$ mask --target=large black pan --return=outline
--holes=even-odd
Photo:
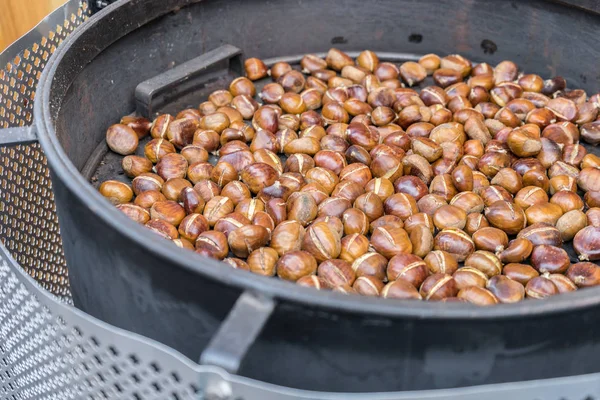
[[[589,289],[539,302],[533,301],[482,309],[463,304],[440,304],[373,299],[320,292],[240,271],[180,249],[127,219],[100,196],[82,172],[101,157],[105,129],[124,114],[134,111],[136,85],[188,60],[228,43],[242,50],[244,55],[266,58],[325,51],[332,45],[348,51],[370,49],[400,60],[413,54],[460,52],[474,61],[494,63],[507,59],[517,61],[523,70],[547,77],[559,73],[567,78],[570,87],[583,87],[590,93],[599,91],[600,16],[592,10],[538,0],[523,2],[502,0],[434,1],[287,0],[283,1],[234,0],[226,1],[122,0],[95,15],[61,45],[41,77],[35,101],[35,129],[50,165],[74,302],[83,310],[110,323],[161,341],[190,357],[220,364],[245,376],[292,387],[337,391],[387,391],[450,387],[578,374],[599,370],[600,343],[596,330],[600,323],[600,289]],[[234,305],[234,310],[212,342],[212,338]],[[578,1],[583,8],[594,4]]]

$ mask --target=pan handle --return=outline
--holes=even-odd
[[[258,337],[275,309],[276,300],[246,290],[240,296],[227,316],[209,343],[200,356],[200,364],[218,366],[232,373],[237,373],[246,354]]]
[[[139,84],[136,88],[135,93],[137,112],[146,117],[151,117],[156,109],[174,100],[203,86],[212,79],[221,74],[222,70],[229,70],[238,75],[242,75],[243,69],[242,52],[239,48],[226,44],[190,60]]]
[[[0,147],[31,144],[38,141],[35,126],[31,124],[31,126],[0,129]]]

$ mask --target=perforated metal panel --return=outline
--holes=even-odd
[[[62,305],[45,295],[36,294],[33,283],[25,281],[11,270],[7,261],[0,257],[0,398],[5,399],[160,399],[200,399],[203,394],[198,366],[176,354],[171,354],[169,349],[127,334],[78,314],[70,306]]]
[[[66,300],[70,299],[68,273],[63,253],[51,182],[44,154],[38,143],[13,147],[0,147],[0,237],[5,245],[28,273],[50,292]],[[72,31],[89,17],[90,13],[86,2],[72,1],[50,15],[33,30],[6,50],[0,57],[0,128],[25,126],[32,124],[33,106],[36,86],[42,71],[50,57],[57,47]]]

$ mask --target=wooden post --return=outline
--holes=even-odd
[[[66,0],[0,0],[0,52],[36,25],[41,19],[66,2]]]

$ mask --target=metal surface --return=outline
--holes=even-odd
[[[456,389],[387,393],[354,394],[350,393],[328,393],[298,390],[267,384],[227,373],[216,367],[198,365],[162,344],[111,326],[55,299],[24,273],[4,247],[0,245],[0,398],[17,400],[34,399],[48,400],[111,399],[151,400],[155,399],[200,400],[460,400],[595,400],[600,398],[600,373],[567,378],[482,386]]]
[[[22,145],[26,145],[37,142],[37,136],[33,127],[27,126],[28,127],[7,128],[0,130],[0,146]]]
[[[565,73],[572,87],[584,83],[590,91],[599,90],[595,61],[600,50],[593,46],[593,34],[577,37],[582,47],[573,47],[574,26],[591,33],[598,32],[598,18],[577,10],[537,1],[522,3],[498,1],[493,9],[483,6],[485,2],[435,2],[440,13],[431,14],[431,3],[419,1],[378,1],[366,7],[358,0],[349,2],[343,10],[335,1],[285,1],[273,3],[254,1],[207,1],[196,4],[181,1],[131,0],[110,5],[69,38],[41,79],[35,110],[41,142],[50,161],[75,303],[86,311],[119,326],[147,335],[197,360],[242,292],[248,289],[274,297],[278,303],[269,321],[241,364],[240,375],[294,387],[334,391],[410,390],[453,387],[596,372],[600,346],[594,330],[599,323],[600,290],[591,289],[542,302],[528,302],[485,309],[469,306],[368,299],[321,292],[227,268],[221,264],[181,250],[137,225],[109,205],[79,173],[103,138],[105,127],[135,108],[134,88],[140,82],[226,42],[260,58],[328,49],[332,42],[346,51],[369,47],[377,51],[394,50],[410,54],[457,51],[474,60],[495,63],[503,59],[519,59],[524,70],[548,76],[555,70]],[[481,40],[494,38],[498,50],[491,55],[480,48]],[[267,24],[247,25],[248,15],[260,12]],[[426,26],[429,30],[421,43],[406,40]],[[553,43],[550,52],[536,41],[519,40],[527,35]],[[361,24],[348,23],[353,17],[347,10],[361,10]],[[230,17],[232,29],[222,29],[222,15]],[[439,18],[466,22],[446,27]],[[136,68],[121,68],[125,61]],[[389,19],[381,19],[381,15],[395,15]],[[511,27],[498,32],[496,27]]]
[[[600,13],[600,0],[556,0],[556,2],[564,4],[570,6],[580,8],[589,12],[596,13]]]
[[[548,76],[557,71],[565,73],[571,86],[583,85],[593,92],[599,89],[595,66],[599,51],[593,44],[598,28],[598,17],[538,1],[524,3],[495,1],[493,9],[480,2],[380,1],[365,8],[360,1],[349,2],[343,9],[334,1],[306,2],[208,1],[185,8],[193,1],[124,1],[108,8],[69,40],[46,73],[39,91],[43,98],[36,103],[36,118],[46,136],[42,139],[50,158],[77,304],[91,313],[126,328],[149,335],[197,360],[244,289],[250,288],[278,298],[279,303],[239,369],[243,375],[291,386],[331,390],[365,391],[459,386],[596,371],[600,350],[595,329],[600,322],[598,290],[591,290],[548,301],[482,310],[474,307],[426,304],[348,298],[334,293],[323,293],[226,269],[220,264],[185,253],[136,226],[102,200],[78,172],[101,143],[106,126],[135,108],[134,85],[226,42],[262,58],[328,49],[332,44],[346,50],[370,47],[377,51],[403,51],[409,54],[456,51],[475,59],[495,63],[503,59],[520,60],[525,70]],[[48,171],[41,158],[18,158],[20,147],[2,148],[1,178],[8,208],[1,208],[3,240],[18,245],[16,255],[24,258],[23,266],[55,293],[69,293],[65,282],[42,270],[61,266],[60,241],[54,213],[42,214],[41,208],[54,205],[34,188],[49,190]],[[503,393],[512,398],[551,398],[569,389],[578,399],[598,392],[596,375],[553,381],[572,385],[557,387],[544,380],[553,392],[541,392],[530,384],[517,385],[519,396],[509,384],[444,391],[362,396],[368,398],[455,398],[466,393]],[[242,396],[249,398],[362,398],[358,396],[295,391],[232,377],[205,383],[211,397]],[[26,121],[32,121],[23,106],[31,107],[30,100],[0,108],[0,118],[8,113]],[[20,79],[18,67],[7,67],[0,77],[16,98],[10,78]],[[40,49],[40,56],[25,57],[34,72],[47,58]],[[493,38],[497,51],[485,55],[479,43]],[[260,12],[262,24],[249,24],[248,14]],[[52,263],[35,253],[49,248]],[[435,18],[464,22],[448,27]],[[433,3],[438,8],[440,18],[430,12]],[[361,10],[359,23],[348,23],[359,19],[351,10]],[[229,19],[228,29],[223,30],[223,15]],[[31,96],[32,86],[18,88]],[[406,39],[421,36],[421,44]],[[139,351],[155,354],[155,350],[145,348]],[[23,234],[13,235],[13,229],[22,229]],[[38,145],[23,147],[39,151]],[[30,252],[27,259],[19,252]]]
[[[51,181],[45,157],[39,144],[35,143],[0,147],[0,230],[0,239],[23,266],[45,289],[66,301],[70,301],[68,274],[63,252]],[[73,30],[89,17],[90,11],[86,4],[71,0],[44,19],[32,30],[0,54],[0,128],[9,128],[25,127],[31,124],[33,119],[33,101],[38,80],[52,53]],[[0,133],[0,141],[12,143],[23,140],[30,143],[32,138],[22,137],[23,129]]]
[[[114,328],[56,300],[21,271],[4,247],[0,245],[0,399],[53,399],[57,400],[78,399],[202,399],[209,379],[217,371],[209,367],[200,367],[165,346],[131,333]]]
[[[138,85],[135,90],[135,95],[138,113],[147,117],[152,117],[156,109],[161,109],[166,105],[206,85],[209,81],[217,79],[222,70],[229,70],[238,76],[242,74],[243,68],[241,57],[241,50],[231,45],[224,45],[217,48],[173,68]]]
[[[275,307],[275,302],[271,299],[259,295],[255,295],[249,292],[245,292],[239,298],[229,314],[223,322],[208,345],[202,353],[200,360],[201,364],[219,366],[232,373],[237,373],[249,348],[256,340]]]

